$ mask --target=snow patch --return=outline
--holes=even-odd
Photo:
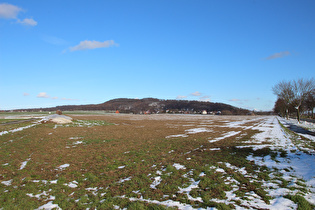
[[[13,133],[24,130],[25,129],[30,128],[36,126],[36,124],[31,124],[33,125],[27,125],[29,126],[22,127],[7,131],[4,131],[0,132],[0,136],[5,135],[3,134]]]
[[[70,166],[70,164],[62,164],[64,165],[60,165],[57,169],[63,170],[64,169]]]
[[[7,186],[10,186],[12,183],[13,179],[6,181],[2,181],[1,183]]]
[[[177,163],[174,163],[173,166],[178,170],[182,169],[186,169],[186,167]]]
[[[47,210],[53,209],[62,210],[57,204],[53,204],[53,201],[49,201],[48,203],[43,205],[36,209],[37,210],[44,210],[42,209]]]
[[[187,132],[189,134],[193,134],[205,132],[210,132],[214,131],[209,129],[203,128],[192,128],[194,129],[189,129],[184,131]]]
[[[119,183],[123,183],[123,182],[131,180],[132,177],[131,176],[124,179],[121,179],[117,182]]]
[[[156,189],[156,186],[160,184],[162,180],[160,176],[156,176],[158,177],[155,177],[153,182],[150,186],[151,188]]]
[[[74,188],[78,187],[78,182],[74,180],[74,181],[71,182],[67,184],[63,184],[66,186],[71,187],[69,188]]]
[[[209,140],[210,143],[216,142],[224,139],[227,138],[234,136],[240,133],[242,131],[232,131],[227,133],[224,135],[224,136],[216,138],[212,140]]]
[[[25,168],[28,162],[31,158],[27,159],[26,161],[22,162],[21,166],[19,170],[21,170]]]
[[[170,138],[183,137],[188,137],[188,135],[184,134],[179,134],[177,135],[171,135],[164,137],[166,138]]]

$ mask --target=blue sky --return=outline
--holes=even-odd
[[[310,78],[315,76],[315,1],[311,0],[294,1],[290,0],[167,0],[139,1],[116,0],[111,1],[103,0],[84,1],[80,0],[48,0],[16,1],[0,1],[0,110],[10,109],[44,107],[71,104],[98,104],[116,98],[140,98],[151,97],[163,99],[198,100],[227,103],[237,107],[261,110],[271,110],[276,99],[271,90],[272,86],[280,81],[301,78]]]

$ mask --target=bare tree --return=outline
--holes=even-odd
[[[304,103],[305,103],[305,105],[307,109],[307,110],[311,112],[311,118],[314,118],[314,114],[315,102],[315,90],[313,91],[312,92],[312,93],[308,95]]]
[[[283,101],[285,108],[286,117],[288,120],[289,111],[289,107],[292,103],[295,97],[294,96],[294,89],[292,83],[293,82],[289,82],[284,81],[280,82],[274,86],[272,88],[273,93],[276,95],[277,95],[278,99],[280,99]]]
[[[312,78],[307,80],[302,79],[298,79],[296,82],[295,80],[291,83],[293,84],[293,88],[294,98],[292,102],[297,110],[297,118],[300,123],[300,110],[301,106],[303,103],[312,92],[313,91],[315,90],[315,80]]]

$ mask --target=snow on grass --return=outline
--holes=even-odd
[[[54,209],[61,210],[61,209],[57,204],[53,204],[53,201],[49,201],[49,202],[43,205],[36,209],[37,210],[44,210],[42,209],[47,210]]]
[[[194,128],[190,129],[184,131],[188,133],[186,134],[193,134],[205,132],[211,132],[214,130],[203,128]]]
[[[200,128],[194,128],[185,130],[185,134],[170,135],[165,137],[166,138],[171,138],[184,137],[188,137],[189,135],[187,134],[194,134],[206,132],[213,132],[213,130],[201,127],[202,128],[198,127]]]
[[[19,170],[21,170],[25,168],[29,160],[31,160],[31,158],[27,159],[26,161],[22,162],[22,163]]]
[[[182,169],[186,169],[186,167],[177,163],[174,163],[173,166],[178,170]]]
[[[121,179],[117,182],[119,183],[123,183],[123,182],[131,180],[132,177],[131,176],[124,179]]]
[[[141,201],[154,204],[167,206],[168,207],[174,207],[180,209],[187,210],[189,210],[196,209],[192,207],[192,205],[187,204],[179,202],[180,201],[175,201],[171,200],[161,201],[148,199],[144,199],[141,197],[139,198],[129,198],[130,201]],[[216,208],[207,207],[207,210],[215,210]]]
[[[42,199],[40,198],[44,196],[45,197],[47,197],[49,195],[46,191],[42,191],[44,192],[35,195],[31,193],[26,193],[26,195],[30,197],[34,197],[38,199]],[[55,196],[52,196],[50,195],[47,200],[55,200]],[[52,190],[50,189],[48,192],[49,192]]]
[[[190,181],[191,182],[190,186],[189,186],[185,188],[180,188],[179,186],[179,190],[178,193],[185,193],[187,196],[189,200],[193,201],[197,201],[202,202],[202,198],[201,197],[193,198],[190,194],[191,191],[195,188],[199,188],[199,185],[198,187],[200,180],[199,181],[195,181],[195,180],[191,178]]]
[[[272,160],[270,156],[265,157],[263,161],[258,157],[254,158],[249,155],[248,159],[253,160],[258,164],[261,165],[263,164],[270,168],[274,167],[279,168],[283,168],[292,167],[294,170],[296,175],[303,178],[311,183],[315,183],[315,165],[314,167],[315,160],[315,156],[313,155],[306,154],[302,152],[297,152],[293,153],[290,151],[296,151],[297,149],[285,132],[282,129],[277,120],[277,118],[267,120],[265,125],[258,128],[262,133],[257,134],[253,137],[257,140],[265,139],[269,136],[272,136],[274,145],[281,148],[287,148],[287,153],[288,153],[286,158],[282,158],[278,157],[276,162]],[[315,184],[313,187],[315,188]]]
[[[64,169],[70,166],[70,164],[62,164],[64,165],[60,165],[57,169],[63,170]]]
[[[225,170],[221,168],[217,168],[216,171],[217,172],[221,173],[225,173]]]
[[[286,179],[290,178],[297,177],[304,179],[308,185],[312,186],[312,191],[315,192],[315,170],[314,166],[315,160],[315,156],[306,154],[301,152],[297,153],[290,153],[286,156],[288,157],[282,158],[278,157],[275,162],[269,155],[263,158],[262,157],[258,157],[248,156],[247,159],[251,161],[255,161],[255,164],[267,166],[269,168],[276,168],[280,170],[284,175],[284,177],[289,177]],[[287,171],[288,168],[292,168],[294,170]],[[315,199],[314,202],[315,204]]]
[[[212,140],[209,140],[210,143],[216,142],[224,139],[227,138],[234,136],[240,133],[242,131],[231,131],[227,133],[224,135],[224,136],[216,138]]]
[[[163,179],[159,176],[158,176],[156,177],[155,177],[153,182],[150,186],[150,188],[156,189],[156,186],[160,184],[162,180]]]
[[[257,130],[261,132],[259,133],[254,135],[253,138],[255,139],[255,143],[260,143],[264,142],[269,141],[276,147],[284,149],[286,148],[295,149],[295,147],[291,140],[286,135],[282,129],[276,117],[268,117],[263,123],[253,128],[255,130]]]
[[[239,168],[230,164],[231,163],[225,163],[226,167],[227,167],[234,170],[235,171],[236,171],[242,174],[242,175],[246,175],[247,174],[247,170],[246,172],[245,167],[241,168]]]
[[[72,143],[75,145],[80,144],[83,144],[83,141],[77,141]]]
[[[267,117],[244,120],[240,116],[240,120],[232,123],[225,123],[232,128],[238,128],[237,131],[224,132],[217,138],[208,141],[218,141],[238,135],[234,140],[242,139],[244,133],[250,133],[248,129],[252,129],[260,132],[243,141],[241,145],[235,148],[252,147],[254,151],[267,147],[273,150],[270,154],[266,153],[260,156],[250,150],[243,150],[246,158],[259,166],[267,166],[270,170],[262,171],[258,170],[253,172],[251,167],[244,166],[235,161],[234,165],[227,159],[221,162],[210,162],[216,166],[198,164],[194,166],[191,161],[183,162],[192,158],[184,156],[180,159],[172,158],[173,167],[177,169],[176,173],[168,173],[166,177],[163,175],[167,167],[158,162],[150,162],[149,168],[153,170],[161,166],[160,171],[156,171],[155,175],[151,176],[152,170],[148,176],[151,178],[146,185],[147,189],[153,191],[157,189],[161,190],[160,185],[162,181],[168,182],[167,177],[171,176],[177,173],[181,175],[186,180],[182,183],[176,185],[174,192],[156,196],[156,200],[150,199],[150,194],[146,195],[138,188],[131,188],[132,192],[138,195],[134,197],[128,198],[131,194],[126,194],[126,196],[116,196],[115,199],[120,197],[134,201],[139,201],[183,209],[193,209],[198,208],[215,209],[206,206],[208,202],[224,203],[228,205],[232,204],[235,209],[242,209],[246,208],[253,209],[298,209],[297,204],[283,196],[290,195],[300,194],[310,202],[315,204],[315,174],[314,170],[315,156],[310,155],[298,150],[291,140],[289,136],[280,125],[276,117]],[[202,187],[206,179],[215,174],[222,186],[218,187],[219,191],[226,193],[221,197],[214,197],[205,198],[201,196],[200,190],[209,190]],[[100,188],[83,188],[79,185],[77,181],[73,181],[62,185],[74,189],[68,189],[73,193],[67,196],[76,195],[76,191],[82,188],[90,196],[85,203],[94,202],[93,196],[103,196],[108,192],[104,190],[100,192]],[[208,154],[217,155],[218,152],[208,152],[213,151],[226,152],[224,145],[219,148],[210,148],[214,144],[198,143],[193,148],[199,147],[191,152],[191,148],[184,150],[181,154],[192,154],[193,161],[195,161],[194,151],[201,148]],[[125,171],[115,181],[121,185],[129,185],[133,180],[129,183],[132,177],[128,173],[129,167],[117,165],[120,173]],[[203,128],[194,128],[185,130],[185,134],[173,135],[174,137],[182,135],[189,136],[187,135],[203,132],[213,132],[209,129]],[[50,209],[55,208],[60,209],[59,205],[47,200],[42,202],[49,202],[38,209]],[[176,157],[178,151],[175,146],[173,150],[169,148],[164,151],[168,156]],[[32,194],[26,194],[31,197],[41,198],[49,195],[45,192],[36,195]],[[80,137],[70,137],[70,139],[76,141],[70,144],[82,144]],[[52,181],[38,180],[45,184],[57,184],[57,180]],[[13,179],[6,181],[2,181],[1,183],[8,186],[12,185]],[[63,164],[57,168],[63,170],[70,166],[70,164]],[[244,187],[245,182],[250,185],[253,184],[253,191],[249,188]],[[265,180],[258,175],[263,175],[265,171],[267,179]],[[23,170],[30,158],[23,162]],[[264,195],[259,194],[259,190],[263,190],[262,194],[267,193],[268,198]],[[185,201],[178,194],[184,194]],[[282,154],[281,149],[285,149],[285,155]],[[288,181],[286,186],[281,180]],[[203,157],[211,159],[211,155]],[[215,124],[211,128],[215,131]],[[114,205],[115,208],[121,208],[117,205]],[[245,125],[250,122],[255,124]],[[241,128],[246,132],[241,133]],[[237,155],[240,150],[235,150]],[[100,203],[105,202],[104,198]],[[243,163],[248,163],[245,159]],[[299,182],[307,186],[302,186]],[[244,183],[241,181],[244,177]],[[302,178],[306,182],[301,181]],[[170,166],[168,161],[167,166]]]
[[[0,182],[4,185],[9,186],[12,184],[13,179],[6,181],[5,181]]]
[[[70,187],[71,188],[77,188],[78,186],[78,182],[74,180],[75,181],[69,182],[67,185],[67,183],[63,185]]]
[[[167,138],[171,138],[184,137],[188,137],[188,135],[184,134],[179,134],[177,135],[171,135],[164,137]]]
[[[0,136],[5,135],[3,134],[13,133],[24,130],[25,129],[26,129],[36,126],[36,124],[31,124],[33,125],[30,125],[22,127],[7,131],[4,131],[0,132]]]
[[[225,125],[221,126],[222,127],[236,128],[240,128],[249,129],[253,127],[251,126],[244,126],[244,124],[249,123],[250,123],[261,120],[262,119],[264,118],[262,117],[260,118],[246,119],[235,121],[222,121],[226,123]]]
[[[218,151],[222,149],[220,148],[212,148],[208,150],[212,151]]]
[[[298,150],[291,140],[289,135],[284,132],[279,123],[277,117],[269,117],[264,123],[256,127],[261,133],[254,135],[255,142],[258,141],[264,141],[268,138],[269,141],[272,141],[271,149],[286,149],[286,154],[287,153],[285,157],[278,157],[274,160],[270,155],[263,157],[254,157],[250,155],[246,158],[251,161],[254,161],[256,165],[266,166],[271,169],[276,168],[280,170],[283,175],[284,179],[291,181],[296,180],[296,177],[301,178],[306,181],[306,184],[311,191],[311,193],[305,196],[309,202],[315,204],[315,156],[303,152]],[[274,205],[278,206],[280,201],[284,201],[287,203],[292,203],[287,199],[279,199],[274,201]],[[277,190],[278,196],[287,194],[287,190],[281,191],[281,188]],[[265,185],[269,185],[271,183],[266,182]],[[274,193],[271,189],[270,194]],[[251,146],[255,148],[257,146],[253,145]],[[281,205],[286,206],[286,203]],[[290,152],[292,151],[298,151],[296,152]]]
[[[244,206],[251,209],[263,209],[278,210],[297,209],[297,204],[296,204],[292,201],[286,198],[282,197],[280,197],[270,200],[270,204],[266,204],[263,200],[261,200],[259,195],[258,195],[252,191],[251,192],[245,193],[247,198],[248,199],[245,199],[241,200],[242,207],[240,206],[237,208],[235,209],[243,209]]]
[[[68,139],[72,140],[76,140],[84,138],[82,137],[71,137]]]

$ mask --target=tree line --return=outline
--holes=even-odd
[[[278,83],[274,86],[272,88],[273,93],[277,96],[277,100],[274,107],[274,112],[279,114],[287,118],[292,114],[296,114],[298,120],[300,122],[301,114],[306,115],[311,115],[312,118],[314,118],[315,98],[315,82],[314,77],[310,79],[301,79],[286,81],[282,81]]]

